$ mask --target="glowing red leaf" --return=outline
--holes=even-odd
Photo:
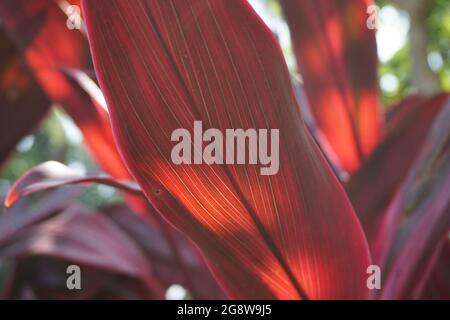
[[[83,2],[85,19],[98,79],[107,101],[117,143],[128,167],[152,203],[165,218],[193,239],[203,251],[221,284],[233,298],[366,298],[368,294],[365,271],[370,261],[365,239],[346,195],[302,123],[292,90],[288,72],[279,47],[272,35],[245,1],[135,1]],[[280,129],[280,171],[274,176],[260,176],[257,166],[175,165],[169,160],[172,146],[170,136],[174,129],[182,127],[192,131],[194,120],[203,120],[205,128],[253,128]]]
[[[368,16],[366,12],[369,1],[363,0],[348,1],[326,0],[280,0],[290,31],[298,66],[311,107],[312,112],[320,129],[324,134],[338,156],[343,167],[350,172],[355,171],[376,146],[380,136],[381,113],[379,109],[377,77],[377,57],[374,31],[367,28],[366,23]]]

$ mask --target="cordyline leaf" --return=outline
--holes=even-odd
[[[49,100],[39,87],[34,79],[21,60],[14,46],[4,31],[0,29],[0,169],[1,169],[9,155],[20,140],[34,129],[43,117],[47,114],[50,104]]]
[[[0,249],[0,256],[12,258],[24,258],[32,256],[40,256],[49,257],[79,265],[101,270],[105,272],[130,277],[139,280],[147,289],[150,295],[154,295],[160,297],[164,296],[164,289],[156,278],[151,277],[151,268],[141,250],[112,222],[104,216],[83,207],[74,205],[53,218],[18,232],[9,243],[4,243]]]
[[[311,107],[312,112],[320,129],[324,134],[338,156],[343,167],[351,173],[355,171],[376,146],[380,136],[381,113],[379,108],[377,78],[377,61],[375,35],[366,25],[367,17],[366,11],[370,1],[362,0],[353,1],[325,0],[280,0],[289,27],[298,66]]]
[[[174,282],[182,284],[190,291],[194,298],[207,299],[219,298],[224,296],[212,279],[209,271],[202,260],[194,271],[190,266],[191,262],[182,251],[189,252],[189,256],[199,256],[198,249],[178,232],[168,225],[148,202],[145,198],[132,196],[128,192],[124,196],[131,207],[145,219],[150,219],[151,224],[158,227],[159,231],[164,236],[160,240],[166,246],[168,246],[173,265],[177,265],[177,269],[170,272],[171,278],[182,275],[180,281]],[[94,104],[95,108],[100,109],[107,110],[106,102],[101,91],[95,83],[91,80],[87,74],[80,70],[63,69],[65,73],[78,83],[81,88],[90,96]],[[125,168],[116,151],[108,160],[117,163],[114,167],[116,168],[121,166]],[[194,272],[203,276],[203,281],[198,282],[192,280]],[[122,173],[115,170],[111,174],[120,176]],[[116,150],[112,140],[113,139],[109,139],[112,148]],[[166,273],[170,269],[165,266],[164,270]],[[133,179],[127,173],[126,179]],[[136,241],[145,240],[139,237]],[[111,128],[107,134],[111,135]],[[199,282],[203,285],[198,286]]]
[[[142,191],[137,184],[132,181],[115,179],[111,177],[103,176],[85,176],[79,174],[70,168],[56,161],[49,161],[38,165],[29,170],[19,178],[11,188],[8,193],[4,202],[6,207],[10,207],[21,198],[30,194],[56,188],[65,185],[87,183],[98,183],[107,185],[122,189],[128,192],[138,195],[142,195]]]
[[[157,214],[155,210],[141,194],[137,197],[127,192],[124,195],[126,200],[134,210],[149,221],[152,225],[157,226],[165,238],[160,240],[170,248],[170,254],[172,259],[179,268],[173,271],[181,274],[183,281],[177,282],[184,284],[194,296],[204,299],[206,298],[223,297],[222,293],[217,288],[214,284],[208,282],[212,282],[211,275],[205,264],[199,265],[196,271],[202,275],[204,279],[202,288],[198,288],[195,281],[191,281],[192,275],[189,263],[180,251],[182,244],[188,241],[170,226]],[[114,177],[118,178],[134,180],[129,174],[122,161],[118,153],[112,138],[112,132],[106,114],[107,107],[103,95],[98,87],[87,74],[80,70],[65,69],[61,70],[74,81],[88,94],[93,103],[87,102],[86,106],[91,106],[91,112],[97,112],[103,116],[96,119],[98,126],[105,129],[99,137],[103,139],[108,146],[110,151],[106,158],[105,150],[94,149],[105,161],[100,162],[101,165],[106,162],[105,170]],[[188,247],[191,255],[198,255],[198,249],[189,242],[183,247]],[[99,144],[95,144],[92,148],[97,148]],[[209,293],[206,288],[212,289]]]
[[[86,24],[98,80],[107,101],[116,141],[128,167],[150,201],[162,215],[191,238],[201,248],[217,278],[230,296],[236,298],[368,298],[365,271],[370,261],[366,241],[346,195],[302,123],[282,53],[273,36],[245,1],[166,1],[134,1],[82,2]],[[235,128],[280,129],[280,167],[277,175],[261,176],[256,165],[175,165],[169,160],[173,143],[169,140],[174,129],[185,128],[192,132],[194,120],[202,120],[204,128]]]
[[[76,123],[83,133],[84,140],[95,159],[106,172],[119,179],[129,179],[129,175],[116,150],[114,144],[107,111],[94,103],[89,95],[68,75],[66,70],[86,70],[92,68],[87,39],[77,30],[69,30],[66,25],[67,17],[56,1],[42,0],[31,1],[23,0],[7,0],[0,3],[0,18],[20,49],[26,62],[44,91],[53,102],[60,104]]]
[[[450,198],[448,192],[450,188],[450,119],[450,102],[445,107],[437,117],[427,138],[420,156],[415,162],[402,187],[394,199],[387,211],[385,220],[395,226],[399,226],[394,239],[395,228],[389,227],[383,230],[383,241],[385,247],[390,248],[389,243],[393,243],[385,273],[385,282],[381,296],[384,299],[409,298],[419,298],[425,282],[432,269],[430,261],[435,262],[438,256],[434,254],[438,250],[438,246],[450,231]]]
[[[394,108],[400,108],[397,116],[392,118],[388,125],[389,130],[381,143],[358,172],[354,174],[346,187],[350,198],[363,226],[372,249],[372,255],[376,263],[383,252],[380,248],[374,248],[378,237],[382,243],[385,236],[380,234],[380,225],[387,207],[406,176],[424,143],[428,132],[436,116],[448,102],[449,94],[441,94],[434,97],[426,99],[407,100]]]

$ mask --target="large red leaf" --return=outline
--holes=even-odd
[[[25,66],[13,44],[4,31],[0,28],[0,169],[18,142],[35,127],[46,114],[51,103],[39,87],[35,80]]]
[[[303,119],[306,126],[319,147],[322,151],[328,162],[337,176],[343,181],[348,180],[348,173],[343,169],[339,159],[336,154],[334,150],[326,137],[318,126],[316,122],[314,117],[311,112],[311,107],[305,93],[303,85],[299,81],[292,77],[294,87],[294,91],[297,98],[298,103],[300,106]]]
[[[392,114],[388,125],[389,130],[381,143],[359,171],[353,175],[347,186],[349,196],[364,228],[371,247],[373,259],[376,263],[381,255],[382,248],[374,248],[378,237],[383,242],[384,236],[379,234],[380,227],[386,208],[406,176],[424,143],[428,132],[436,116],[449,101],[449,94],[442,94],[427,99],[417,98],[413,100],[408,99],[393,108],[398,110],[396,115]]]
[[[324,133],[340,160],[343,167],[350,172],[355,171],[376,146],[380,136],[381,113],[379,109],[378,93],[376,45],[374,31],[367,28],[366,21],[368,17],[366,13],[369,1],[363,0],[346,1],[338,0],[280,0],[290,31],[298,66],[311,107],[312,112],[320,129]]]
[[[448,102],[434,123],[431,131],[427,138],[420,156],[415,162],[402,187],[399,191],[388,209],[382,225],[380,238],[381,246],[390,249],[390,255],[385,270],[385,282],[381,297],[386,299],[405,298],[419,298],[429,275],[437,259],[443,239],[447,237],[450,230],[450,199],[448,191],[450,187],[450,118],[450,106]]]
[[[116,140],[127,165],[151,202],[169,221],[192,238],[203,251],[220,282],[231,296],[237,298],[368,298],[365,273],[370,261],[366,241],[346,195],[303,125],[291,86],[288,72],[280,50],[273,36],[245,1],[166,1],[134,1],[82,2],[92,52],[98,78],[108,104]],[[204,128],[255,128],[280,129],[280,167],[277,175],[261,176],[257,166],[189,165],[174,165],[170,160],[172,131],[180,127],[192,130],[194,120],[204,120]]]

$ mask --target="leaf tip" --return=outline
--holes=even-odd
[[[10,208],[17,202],[18,198],[18,194],[12,190],[11,190],[7,195],[5,199],[3,204],[6,209],[8,209]]]

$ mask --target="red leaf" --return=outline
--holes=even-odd
[[[439,246],[443,239],[447,237],[450,230],[450,199],[448,191],[450,187],[450,126],[450,102],[445,107],[437,117],[427,138],[420,156],[415,162],[402,187],[387,210],[381,229],[380,240],[382,246],[390,250],[390,255],[385,272],[385,282],[381,296],[385,299],[419,298],[421,294],[426,281],[438,256]]]
[[[377,262],[382,252],[374,247],[377,237],[383,242],[383,237],[378,234],[381,222],[384,217],[385,210],[407,174],[422,147],[428,132],[436,116],[448,102],[449,94],[442,94],[424,100],[419,98],[413,100],[408,99],[394,108],[399,110],[397,116],[392,115],[388,125],[389,130],[383,140],[374,152],[357,173],[353,175],[347,186],[347,190],[354,207],[360,218],[370,244],[374,261]]]
[[[19,141],[26,135],[34,129],[40,121],[46,114],[50,106],[50,102],[46,96],[38,86],[35,80],[25,67],[12,43],[3,30],[0,30],[0,170],[4,164],[5,161]]]
[[[279,47],[272,35],[245,1],[203,1],[135,1],[83,2],[88,33],[98,78],[109,108],[116,140],[127,165],[151,202],[171,223],[191,237],[203,251],[220,282],[231,296],[237,298],[367,298],[366,269],[370,261],[365,239],[346,195],[304,127],[293,94],[288,72]],[[186,165],[177,166],[170,162],[171,143],[170,134],[176,128],[192,129],[194,120],[203,120],[205,128],[281,128],[280,143],[280,171],[274,176],[260,176],[256,166]]]
[[[66,185],[86,183],[99,183],[116,187],[137,195],[142,195],[142,190],[134,182],[125,180],[119,180],[105,176],[85,176],[78,174],[67,166],[55,161],[48,161],[34,167],[21,176],[10,189],[5,200],[5,206],[10,207],[21,198],[33,193],[51,189]]]
[[[376,45],[374,32],[366,27],[368,1],[364,0],[351,1],[323,0],[280,0],[290,31],[299,70],[304,82],[304,86],[311,105],[311,109],[319,128],[323,132],[339,158],[343,167],[351,173],[356,170],[376,146],[380,136],[381,113],[379,109],[378,93]]]

